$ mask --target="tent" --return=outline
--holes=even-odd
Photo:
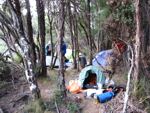
[[[52,58],[52,56],[46,56],[46,66],[50,66]],[[65,65],[67,67],[72,67],[72,62],[65,62],[64,66]],[[58,68],[60,64],[59,59],[57,58],[55,63],[55,67],[57,67]],[[54,58],[55,60],[56,55]]]
[[[66,52],[65,57],[70,61],[68,62],[73,62],[72,51],[72,49],[67,49]]]
[[[79,75],[79,80],[81,84],[81,86],[83,89],[86,84],[91,84],[92,82],[92,85],[98,85],[98,83],[101,83],[103,85],[105,82],[106,77],[104,75],[101,69],[96,66],[88,66],[83,69],[82,70]]]

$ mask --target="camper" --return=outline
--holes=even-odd
[[[124,53],[126,49],[126,44],[124,42],[120,41],[119,42],[118,40],[114,42],[113,47],[112,49],[100,51],[94,58],[92,61],[92,65],[100,67],[104,71],[110,74],[113,74],[115,71],[116,65],[122,56],[123,52]]]
[[[84,67],[88,64],[87,63],[86,57],[84,53],[79,53],[79,59],[80,69],[86,68]]]
[[[51,41],[49,41],[45,48],[46,56],[51,56],[52,52],[52,46],[50,42]]]

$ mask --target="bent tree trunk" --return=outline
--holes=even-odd
[[[20,47],[18,44],[17,49],[19,50],[23,57],[23,60],[25,68],[25,74],[27,79],[29,83],[29,87],[33,95],[33,98],[39,98],[40,96],[40,90],[39,90],[35,75],[34,70],[33,72],[33,67],[32,65],[30,55],[29,57],[30,49],[29,51],[30,46],[28,42],[27,43],[27,38],[24,31],[23,23],[21,15],[20,7],[20,3],[19,0],[14,0],[14,6],[13,3],[11,0],[8,0],[9,5],[12,11],[13,15],[15,15],[16,19],[15,17],[14,22],[18,24],[19,27],[15,26],[17,29],[18,27],[17,31],[19,32],[17,32],[19,36],[19,41]]]
[[[28,81],[30,90],[32,93],[32,95],[34,99],[39,98],[40,98],[41,94],[40,96],[40,91],[38,87],[37,81],[35,76],[36,76],[34,72],[33,71],[33,67],[29,54],[29,50],[30,46],[29,48],[30,44],[29,46],[25,40],[25,37],[23,36],[21,36],[20,42],[21,48],[20,49],[21,53],[23,53],[24,58],[23,58],[25,69],[25,74]]]

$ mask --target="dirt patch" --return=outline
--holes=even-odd
[[[24,75],[23,70],[23,69],[15,64],[9,63],[8,64],[9,68],[10,66],[11,72],[9,76],[10,77],[11,74],[11,78],[8,79],[7,77],[6,80],[0,81],[1,82],[0,93],[0,107],[3,111],[5,113],[13,113],[18,111],[16,110],[22,109],[24,104],[28,101],[28,99],[30,96],[31,95],[29,91],[28,85],[23,75]]]

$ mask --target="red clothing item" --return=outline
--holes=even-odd
[[[125,51],[126,47],[125,43],[123,42],[117,42],[116,41],[115,46],[120,53],[123,53]]]

